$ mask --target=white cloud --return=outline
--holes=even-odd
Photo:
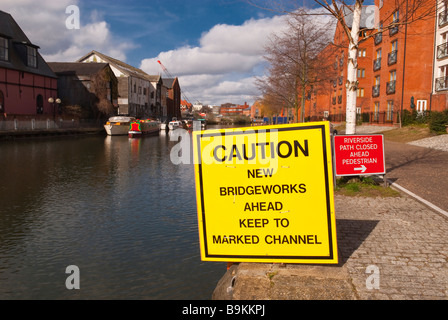
[[[203,34],[197,47],[186,46],[160,53],[157,57],[142,60],[140,68],[151,75],[160,73],[160,65],[156,62],[160,60],[172,75],[179,76],[181,85],[186,90],[194,97],[188,97],[194,101],[199,100],[206,104],[221,104],[227,102],[239,103],[252,102],[257,93],[254,83],[257,69],[263,61],[264,49],[271,34],[282,30],[286,25],[283,17],[276,16],[272,18],[252,19],[241,25],[233,25],[219,24]]]
[[[47,61],[75,61],[92,50],[97,50],[123,60],[126,58],[126,51],[134,47],[132,43],[118,38],[110,32],[110,27],[105,21],[101,21],[101,13],[97,12],[93,12],[89,14],[83,12],[80,4],[80,0],[43,0],[39,1],[29,0],[2,0],[1,6],[1,10],[10,13],[24,31],[30,40],[41,48],[40,52]],[[71,5],[78,5],[81,10],[81,29],[67,29],[66,22],[70,15],[66,13],[66,8]]]

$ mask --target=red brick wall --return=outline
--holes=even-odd
[[[37,99],[38,95],[42,95],[43,99],[43,114],[53,114],[53,106],[48,101],[49,97],[57,98],[57,79],[50,78],[19,71],[2,68],[0,68],[0,91],[2,91],[4,96],[5,102],[4,108],[7,115],[32,115],[37,114]]]

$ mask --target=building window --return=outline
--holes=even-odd
[[[36,100],[36,104],[37,114],[43,114],[43,106],[44,102],[43,97],[42,95],[38,95]]]
[[[422,114],[426,112],[427,110],[427,100],[417,100],[417,112],[420,114]]]
[[[374,71],[377,71],[381,69],[381,62],[382,50],[380,49],[376,51],[376,59],[374,61]]]
[[[0,38],[0,60],[4,61],[8,61],[9,59],[9,43],[8,39],[1,37]]]
[[[33,68],[37,68],[37,49],[33,47],[27,46],[27,64],[28,66]]]
[[[389,79],[390,77],[388,84],[387,82],[386,93],[389,94],[394,94],[396,89],[396,70],[394,70],[389,73],[390,74]]]
[[[358,57],[366,57],[366,49],[364,48],[360,48],[362,49],[359,49],[358,53]]]
[[[358,88],[357,91],[357,97],[364,97],[364,88]]]
[[[399,10],[396,10],[393,14],[393,19],[392,24],[397,24],[390,28],[389,33],[390,36],[394,35],[399,32],[398,31],[399,27],[398,28],[399,16]]]
[[[364,78],[365,76],[365,69],[358,69],[358,78]]]
[[[386,120],[388,121],[392,121],[393,120],[393,116],[394,102],[391,100],[390,99],[387,103],[387,116]]]
[[[441,44],[437,46],[437,58],[439,59],[446,58],[448,55],[448,32],[444,32],[446,33],[441,34]]]
[[[396,81],[396,70],[394,70],[390,72],[390,79],[388,80],[392,81]]]
[[[378,121],[379,119],[379,114],[380,104],[379,102],[375,102],[374,105],[374,121]]]
[[[2,91],[0,91],[0,115],[5,113],[6,112],[5,109],[5,102],[4,95]]]
[[[447,75],[448,71],[448,65],[444,65],[439,68],[439,78],[436,79],[436,86],[435,90],[437,91],[446,90],[448,89]]]
[[[391,43],[391,51],[388,56],[388,64],[391,65],[397,63],[398,44],[398,40],[396,40]]]

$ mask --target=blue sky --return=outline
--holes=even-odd
[[[267,44],[269,36],[284,29],[285,23],[282,15],[251,6],[244,0],[138,0],[122,1],[100,0],[1,0],[0,10],[11,13],[33,43],[39,45],[41,53],[47,61],[75,61],[92,50],[96,50],[140,68],[150,74],[164,74],[156,60],[161,60],[172,74],[179,77],[181,86],[192,104],[199,101],[205,104],[219,105],[228,102],[240,104],[247,102],[252,104],[258,95],[254,77],[263,75],[265,66],[263,58],[264,48]],[[66,12],[66,8],[73,4],[80,8],[80,30],[67,30],[65,22],[69,16]]]
[[[129,64],[138,64],[145,58],[157,56],[160,52],[174,49],[186,45],[195,46],[199,45],[199,40],[202,34],[218,24],[240,25],[252,18],[257,18],[274,15],[268,11],[259,9],[247,4],[244,0],[155,0],[147,1],[139,0],[114,2],[110,5],[110,1],[101,0],[81,2],[81,9],[91,13],[94,9],[100,11],[114,33],[128,36],[140,47],[129,52],[127,56]]]

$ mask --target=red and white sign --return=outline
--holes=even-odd
[[[372,175],[377,174],[386,174],[384,146],[384,135],[343,135],[341,136],[334,136],[335,160],[335,166],[336,176]]]

